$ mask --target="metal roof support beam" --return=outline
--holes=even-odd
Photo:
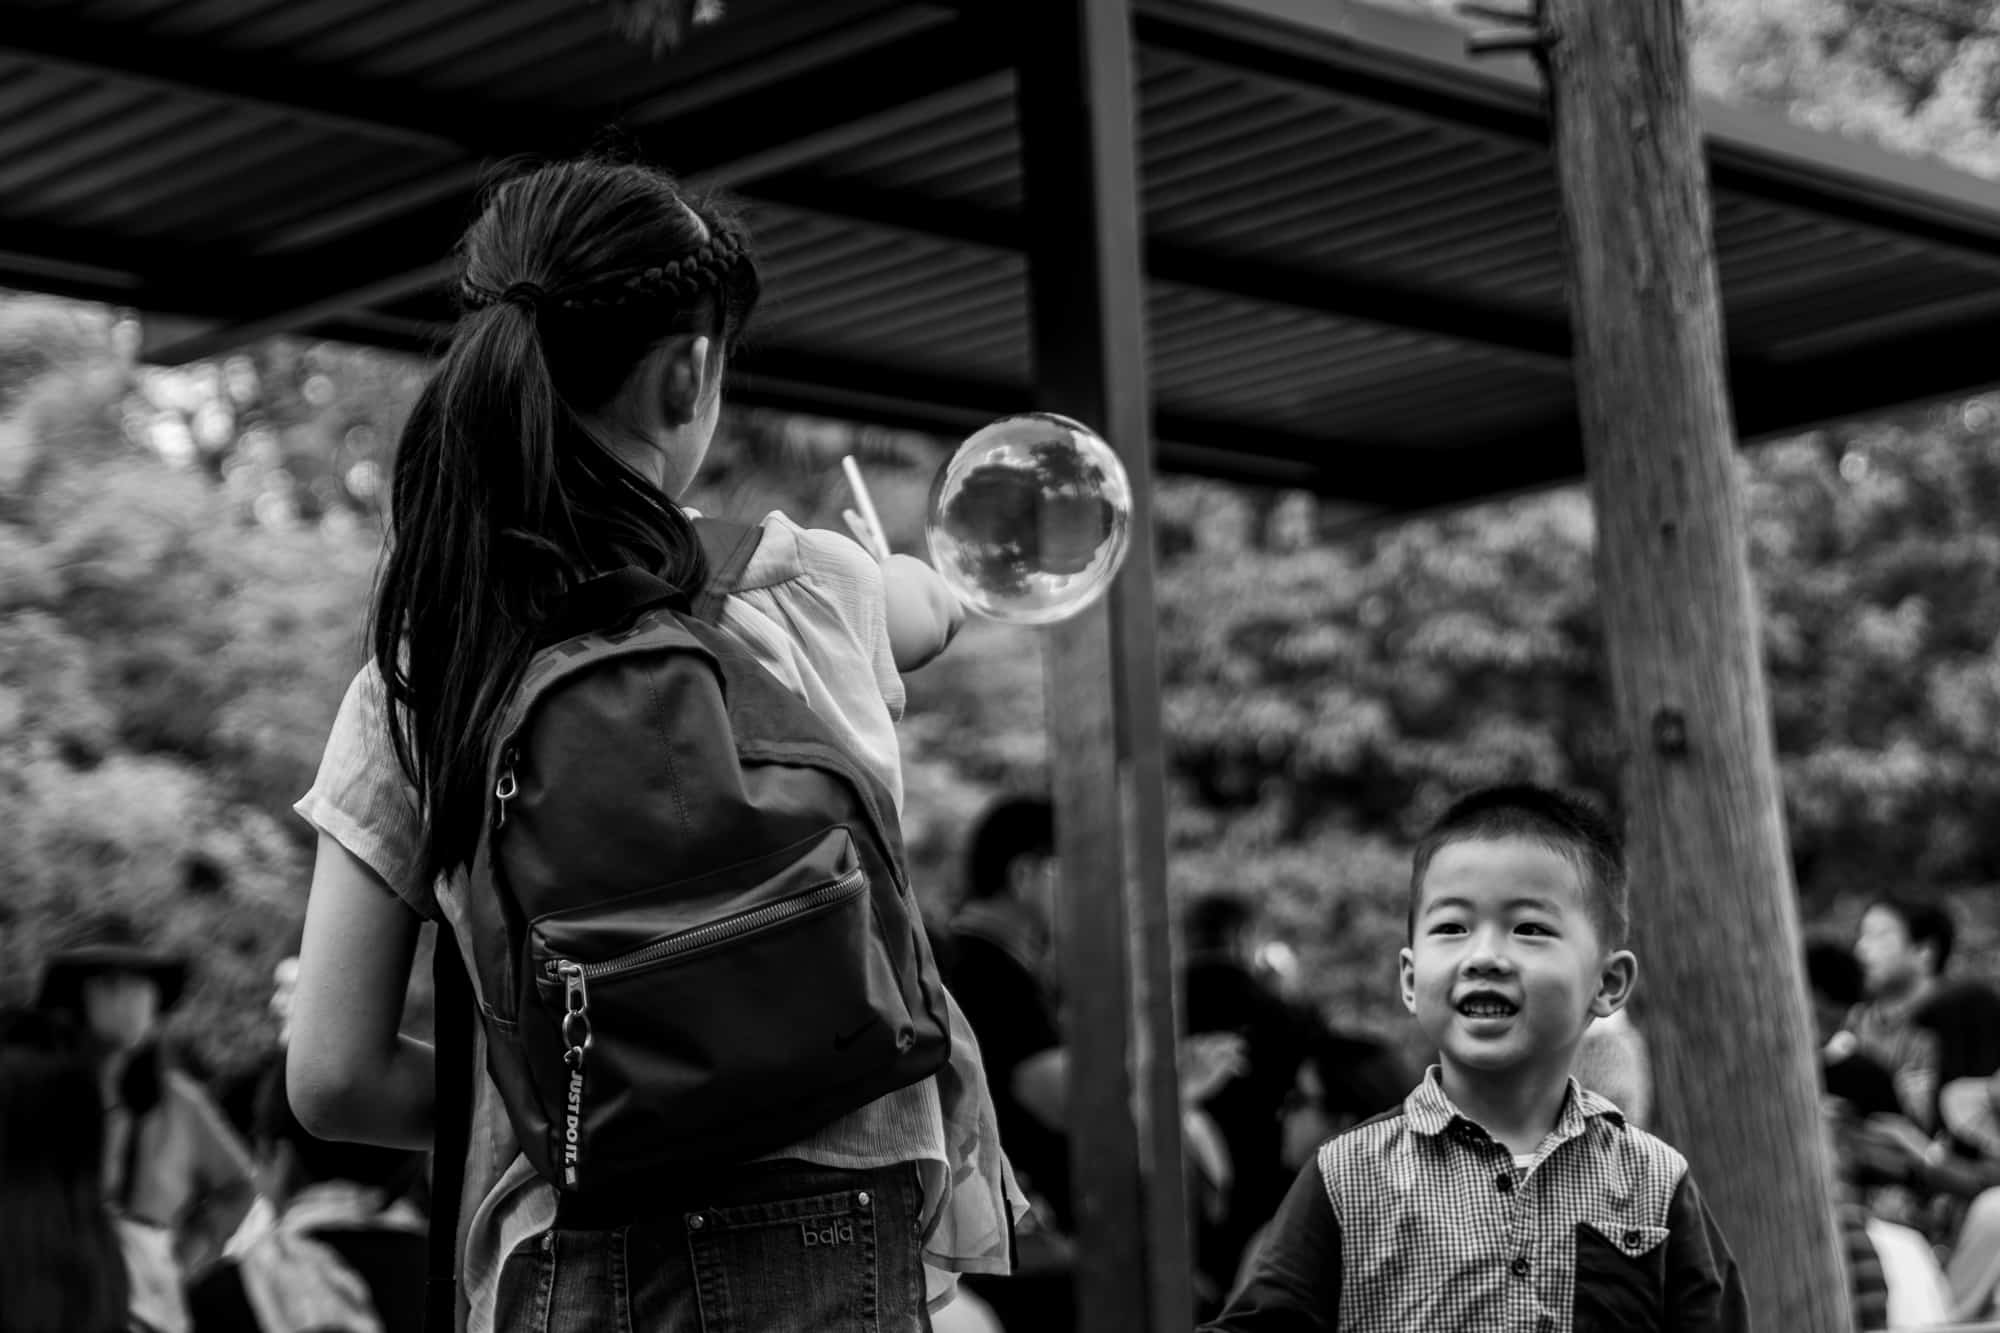
[[[12,7],[0,32],[0,53],[137,88],[233,105],[388,144],[475,157],[531,150],[551,142],[586,141],[598,123],[592,119],[482,102],[458,91],[446,96],[395,83],[355,80],[268,52],[225,53],[212,44],[78,20],[60,7]],[[852,58],[860,46],[894,40],[949,16],[877,1],[869,3],[822,7],[785,62],[764,58],[705,74],[630,107],[623,119],[645,125],[751,92],[784,75],[790,77]]]
[[[1524,370],[1567,377],[1570,336],[1566,321],[1479,302],[1448,299],[1434,292],[1353,273],[1301,271],[1259,261],[1232,258],[1151,236],[1144,243],[1145,269],[1153,279],[1259,304],[1280,306],[1473,345],[1510,357]],[[754,182],[743,187],[746,196],[907,234],[942,237],[999,250],[1020,252],[1024,243],[1021,217],[952,201],[921,198],[852,181],[792,175]]]
[[[1019,7],[1018,95],[1036,405],[1089,422],[1119,453],[1131,482],[1130,544],[1123,569],[1103,599],[1045,631],[1044,653],[1051,783],[1061,877],[1057,938],[1065,987],[1070,1177],[1081,1251],[1093,1257],[1075,1271],[1079,1333],[1109,1333],[1137,1326],[1163,1333],[1186,1333],[1192,1317],[1180,1106],[1173,928],[1166,888],[1164,763],[1155,602],[1146,287],[1142,269],[1136,61],[1128,0],[1050,0]]]
[[[676,151],[651,155],[671,165],[682,179],[698,185],[732,185],[759,173],[781,171],[876,135],[930,98],[958,96],[969,81],[1002,78],[1007,53],[967,26],[902,38],[836,68],[813,68],[785,82],[683,115],[673,125]],[[314,323],[339,310],[411,295],[436,285],[447,271],[440,267],[474,214],[479,163],[463,166],[464,183],[410,211],[388,209],[367,226],[303,253],[251,268],[217,269],[160,282],[150,297],[159,308],[214,317],[217,329],[149,351],[149,357],[172,364],[216,354],[257,338]],[[801,136],[786,109],[812,106],[816,128]],[[581,151],[588,143],[578,140],[563,151]]]
[[[1539,80],[1526,58],[1474,60],[1466,51],[1463,29],[1346,0],[1141,0],[1137,29],[1142,44],[1207,64],[1254,73],[1318,96],[1436,120],[1463,132],[1517,144],[1546,145],[1550,136]],[[1698,106],[1712,190],[1795,209],[1895,239],[1923,241],[1962,261],[2000,273],[2000,223],[1994,219],[1999,188],[1932,163],[1910,160],[1876,147],[1806,130],[1709,101]]]

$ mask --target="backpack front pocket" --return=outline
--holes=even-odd
[[[794,855],[755,883],[731,875],[656,888],[576,913],[538,920],[529,931],[537,1004],[522,1033],[551,1117],[552,1155],[565,1188],[591,1189],[593,1156],[632,1165],[712,1161],[775,1150],[817,1127],[798,1111],[893,1064],[915,1039],[912,1018],[880,930],[868,880],[845,830],[836,830]]]

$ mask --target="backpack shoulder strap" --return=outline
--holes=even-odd
[[[456,939],[449,925],[439,923],[434,940],[433,977],[435,989],[435,1127],[423,1325],[424,1333],[455,1333],[458,1306],[457,1243],[464,1178],[470,1152],[475,1048],[472,1026],[476,1019],[472,989]]]
[[[762,536],[761,527],[732,521],[702,517],[693,521],[709,567],[709,579],[701,594],[694,599],[691,610],[693,617],[714,624],[720,615],[723,599],[736,588],[756,551]]]

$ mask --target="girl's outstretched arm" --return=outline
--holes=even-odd
[[[287,1088],[296,1115],[307,1132],[331,1140],[366,1142],[407,1149],[429,1149],[433,1137],[434,1053],[430,1046],[400,1033],[404,1000],[421,922],[376,873],[333,838],[322,833],[309,896],[287,1054]]]

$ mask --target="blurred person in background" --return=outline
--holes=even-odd
[[[1934,1002],[1941,998],[1940,983],[1958,933],[1942,903],[1889,894],[1869,905],[1854,941],[1854,956],[1861,964],[1867,1000],[1855,1009],[1848,1025],[1863,1052],[1889,1068],[1904,1115],[1926,1134],[1938,1126],[1938,1092],[1940,1072],[1940,1035]],[[1955,1030],[1951,1038],[1957,1046],[1964,1035]]]
[[[1228,1152],[1229,1177],[1217,1216],[1202,1218],[1197,1230],[1196,1264],[1212,1282],[1217,1299],[1227,1292],[1248,1239],[1273,1215],[1296,1171],[1284,1167],[1282,1118],[1286,1100],[1322,1026],[1312,1014],[1290,1003],[1257,964],[1256,912],[1246,899],[1228,892],[1212,892],[1192,898],[1182,913],[1183,960],[1181,978],[1185,1028],[1190,1037],[1229,1032],[1243,1039],[1243,1068],[1198,1103],[1213,1122]]]
[[[264,1196],[275,1210],[271,1224],[235,1254],[212,1267],[193,1284],[188,1299],[194,1333],[421,1333],[426,1255],[425,1218],[403,1197],[424,1166],[423,1153],[316,1139],[301,1128],[286,1096],[283,1058],[270,1062],[258,1080],[255,1115],[256,1162]]]
[[[216,1258],[251,1207],[255,1191],[249,1154],[205,1089],[173,1063],[160,1039],[159,1023],[184,991],[188,972],[183,959],[146,948],[125,925],[116,921],[90,924],[51,958],[41,984],[37,1008],[67,1017],[83,1031],[94,1060],[105,1107],[102,1164],[102,1190],[131,1237],[146,1247],[152,1267],[165,1263],[184,1276]]]
[[[1650,1125],[1653,1088],[1649,1049],[1644,1036],[1627,1011],[1622,1009],[1607,1017],[1595,1020],[1585,1032],[1578,1048],[1574,1073],[1580,1085],[1609,1099],[1618,1107],[1628,1123],[1643,1129]]]
[[[97,1074],[79,1033],[65,1020],[51,1013],[0,1010],[0,1333],[123,1333],[149,1327],[132,1317],[129,1284],[120,1240],[100,1188],[105,1119]]]
[[[1067,1135],[1028,1108],[1035,1092],[1024,1086],[1024,1065],[1060,1047],[1053,970],[1057,875],[1053,808],[1044,797],[1018,796],[1000,799],[983,813],[969,840],[966,855],[966,898],[951,920],[938,956],[946,984],[958,1001],[976,1037],[991,1089],[1001,1140],[1023,1187],[1037,1197],[1038,1209],[1066,1231],[1071,1225]]]
[[[1890,1070],[1863,1050],[1845,1024],[1866,990],[1862,967],[1851,950],[1834,939],[1817,939],[1806,946],[1805,968],[1820,1057],[1825,1118],[1834,1167],[1832,1190],[1859,1330],[1920,1326],[1944,1319],[1949,1302],[1943,1273],[1923,1234],[1900,1220],[1918,1218],[1919,1132],[1905,1119]]]

